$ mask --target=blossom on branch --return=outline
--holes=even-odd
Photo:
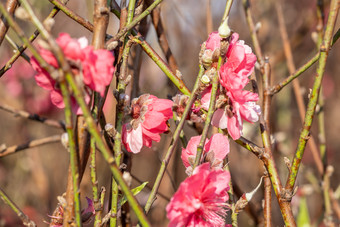
[[[167,216],[170,221],[169,226],[171,227],[178,226],[191,226],[189,227],[198,226],[206,227],[215,226],[226,226],[225,221],[226,212],[229,208],[227,202],[229,197],[228,195],[230,176],[229,172],[221,170],[210,170],[209,163],[205,163],[195,168],[193,175],[189,177],[180,184],[179,188],[170,201],[166,208],[167,212]]]
[[[72,72],[76,77],[77,82],[82,83],[92,90],[99,92],[103,97],[105,89],[111,82],[114,71],[114,65],[113,67],[114,57],[111,52],[102,49],[98,50],[94,50],[92,46],[88,46],[87,38],[73,39],[66,33],[61,33],[56,40],[57,43],[60,47],[66,59],[71,67]],[[51,100],[53,104],[60,108],[64,108],[64,104],[60,90],[57,81],[52,78],[49,72],[42,68],[38,62],[34,57],[31,57],[31,62],[32,66],[37,72],[35,78],[38,85],[43,88],[50,91]],[[48,64],[57,69],[59,66],[57,60],[50,50],[44,49],[43,47],[39,47],[39,53]],[[77,109],[75,100],[72,98],[72,105]],[[85,100],[89,101],[89,94],[86,94]],[[81,113],[78,109],[77,114]]]
[[[126,149],[130,152],[139,153],[143,145],[148,147],[152,147],[152,141],[160,142],[160,134],[168,131],[168,127],[167,122],[173,115],[172,109],[173,103],[171,100],[163,99],[159,99],[152,95],[148,94],[144,94],[139,97],[132,100],[131,109],[132,120],[130,122],[123,125],[122,138],[123,143]]]
[[[226,63],[221,66],[219,74],[220,82],[222,86],[229,90],[242,89],[247,85],[249,81],[248,77],[250,76],[253,71],[256,60],[256,56],[252,52],[251,48],[249,46],[245,45],[243,40],[238,40],[239,35],[237,33],[233,33],[230,41],[228,50],[226,55],[227,59]]]

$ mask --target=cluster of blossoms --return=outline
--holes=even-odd
[[[87,38],[73,39],[66,33],[61,33],[56,40],[57,43],[60,47],[64,54],[66,59],[70,65],[73,73],[76,77],[77,81],[82,83],[87,86],[85,87],[98,92],[103,96],[105,91],[106,86],[110,84],[115,69],[113,65],[114,57],[112,53],[104,49],[94,50],[92,46],[88,46]],[[52,78],[50,74],[44,69],[41,66],[36,59],[32,56],[31,61],[32,67],[38,72],[35,76],[36,81],[39,86],[49,91],[50,91],[51,102],[59,108],[64,108],[64,103],[62,98],[61,91],[56,80]],[[40,47],[39,52],[45,61],[56,69],[59,67],[57,60],[54,56],[51,51]],[[77,114],[82,113],[73,99],[72,104]],[[89,94],[87,91],[85,100],[89,100]]]
[[[258,121],[261,111],[259,106],[254,102],[258,101],[258,94],[243,89],[249,83],[249,76],[253,73],[256,57],[252,52],[251,48],[243,43],[245,42],[237,39],[239,38],[238,33],[233,33],[230,38],[228,49],[225,55],[226,61],[221,67],[219,73],[219,79],[223,88],[220,92],[218,103],[218,108],[213,115],[212,122],[213,125],[222,129],[228,129],[229,134],[234,140],[238,139],[242,135],[243,121],[254,122]],[[220,53],[221,42],[221,38],[218,32],[212,32],[206,42],[206,49],[203,57],[213,62],[217,52]],[[201,105],[203,109],[208,109],[211,95],[211,87],[209,87],[202,93]]]

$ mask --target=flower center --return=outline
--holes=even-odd
[[[140,114],[141,107],[139,106],[141,105],[135,104],[132,106],[132,110],[131,112],[133,119],[135,119],[139,118]]]

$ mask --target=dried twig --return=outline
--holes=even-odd
[[[57,121],[40,116],[36,114],[31,114],[25,111],[21,110],[16,110],[16,109],[5,104],[0,104],[0,109],[1,109],[9,113],[11,113],[15,116],[17,117],[18,116],[31,120],[35,121],[40,122],[49,126],[62,129],[65,131],[65,126],[64,122],[60,121]]]
[[[0,150],[0,157],[3,157],[23,150],[40,146],[52,143],[60,142],[61,140],[61,136],[59,135],[55,135],[53,136],[52,136],[41,139],[32,140],[26,143],[19,145],[12,146],[8,147],[2,147],[5,145],[1,145]]]

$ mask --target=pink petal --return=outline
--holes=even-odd
[[[214,154],[215,152],[215,157],[221,160],[223,160],[229,152],[229,141],[227,137],[222,134],[218,133],[216,134],[214,134],[206,144],[205,146],[205,150],[208,151],[213,150]]]
[[[124,125],[123,128],[123,134],[122,136],[123,142],[126,148],[129,152],[138,153],[140,152],[143,145],[142,133],[142,129],[141,125],[137,125],[139,126],[135,129],[127,130],[126,125]]]
[[[214,113],[213,117],[212,118],[211,124],[216,127],[223,129],[227,128],[228,126],[228,118],[224,110],[222,109],[217,109]]]

